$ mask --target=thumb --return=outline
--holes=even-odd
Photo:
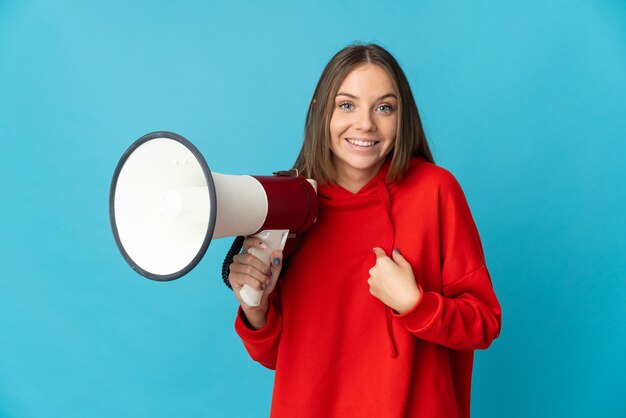
[[[392,252],[392,257],[394,261],[395,262],[400,266],[406,266],[411,264],[403,257],[403,256],[397,248],[393,248],[395,249]]]
[[[269,261],[271,272],[271,278],[269,283],[265,289],[265,293],[266,295],[272,292],[276,284],[282,268],[283,255],[282,251],[276,250],[272,252],[271,251]]]
[[[375,247],[374,249],[373,247],[373,252],[374,252],[377,258],[378,259],[382,257],[386,257],[387,256],[385,251],[379,247]]]
[[[273,272],[280,272],[282,268],[282,265],[283,255],[282,251],[276,250],[271,253],[269,258],[270,266]]]

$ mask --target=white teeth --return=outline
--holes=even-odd
[[[376,144],[378,142],[376,141],[367,141],[356,139],[347,138],[347,141],[352,144],[355,145],[365,147],[370,147]]]

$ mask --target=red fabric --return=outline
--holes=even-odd
[[[385,181],[388,164],[356,195],[336,186],[319,187],[320,206],[317,222],[309,231],[285,276],[272,294],[268,322],[264,328],[256,331],[246,327],[240,311],[235,323],[236,330],[253,359],[276,371],[271,417],[469,417],[473,350],[487,348],[500,331],[501,313],[485,263],[479,236],[461,188],[451,174],[438,166],[417,159],[412,161],[409,175],[398,184]],[[388,254],[396,247],[412,265],[422,296],[414,308],[403,315],[396,314],[368,292],[368,271],[375,263],[374,246],[382,247]]]

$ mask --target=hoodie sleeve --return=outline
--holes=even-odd
[[[411,333],[421,339],[442,345],[455,350],[486,349],[499,334],[501,327],[501,309],[493,289],[489,273],[487,269],[479,236],[463,192],[456,179],[447,173],[439,187],[438,205],[441,251],[441,270],[442,292],[424,291],[420,286],[421,296],[416,305],[410,311],[398,316]]]
[[[268,317],[266,325],[262,328],[255,330],[249,327],[248,322],[240,306],[235,323],[235,329],[242,341],[251,358],[269,369],[275,370],[279,343],[282,330],[282,318],[279,310],[276,305],[276,301],[278,285],[274,292],[270,295]]]

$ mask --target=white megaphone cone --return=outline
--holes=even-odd
[[[237,176],[212,173],[199,151],[185,138],[170,132],[155,132],[138,139],[123,155],[115,171],[111,187],[109,204],[111,225],[118,248],[130,266],[140,274],[153,280],[166,281],[180,278],[194,268],[204,255],[212,239],[230,236],[247,236],[257,234],[269,244],[266,250],[252,249],[251,253],[268,265],[271,251],[283,249],[288,235],[304,231],[312,225],[317,215],[317,199],[314,182],[295,176]],[[246,285],[239,291],[245,303],[252,306],[258,305],[263,293]],[[276,283],[271,283],[264,291],[270,293]]]

